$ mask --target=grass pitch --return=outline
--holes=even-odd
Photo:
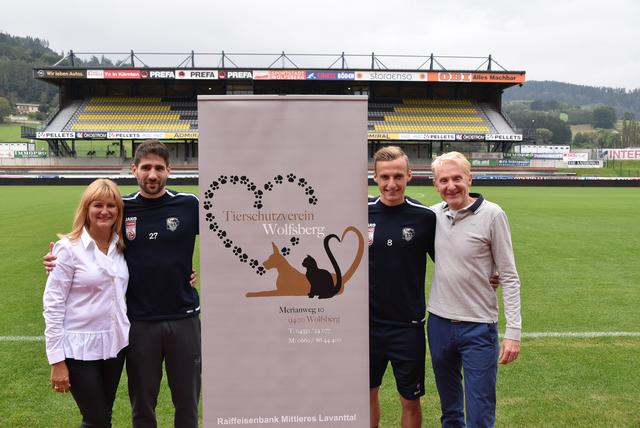
[[[0,142],[29,142],[29,139],[24,139],[20,137],[21,133],[21,124],[13,123],[0,123]],[[26,126],[32,126],[31,124]]]
[[[640,336],[620,337],[616,332],[640,332],[640,269],[638,265],[640,188],[610,188],[478,187],[473,189],[504,208],[511,223],[516,260],[522,282],[523,330],[522,355],[516,363],[499,368],[497,427],[602,427],[638,427],[640,422]],[[56,239],[56,232],[67,232],[83,186],[0,186],[2,221],[0,225],[0,294],[0,376],[5,382],[0,391],[0,427],[69,427],[79,425],[79,413],[71,396],[52,393],[48,385],[49,373],[43,342],[30,339],[43,334],[41,301],[45,278],[40,262],[49,242]],[[381,427],[399,427],[399,405],[394,383],[389,369],[381,390],[382,412]],[[423,398],[424,427],[438,427],[439,403],[427,360],[427,395]],[[126,388],[126,374],[123,374],[114,411],[114,427],[130,427],[130,412]],[[172,426],[173,411],[168,390],[163,384],[157,411],[160,427]],[[429,205],[440,200],[432,187],[410,187],[407,193]],[[612,333],[614,337],[571,337],[573,333]],[[533,337],[526,334],[552,332],[565,334],[559,337]],[[196,187],[178,187],[182,190],[197,192]],[[133,187],[122,187],[123,192],[132,191]],[[501,319],[500,332],[505,330]]]

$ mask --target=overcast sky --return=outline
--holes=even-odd
[[[498,63],[508,70],[526,70],[528,80],[554,80],[585,85],[640,88],[640,0],[493,0],[488,2],[434,0],[326,0],[322,1],[262,0],[172,0],[138,1],[116,0],[98,2],[83,0],[32,0],[27,4],[15,1],[3,3],[0,19],[0,31],[14,35],[39,37],[48,40],[51,48],[59,52],[125,52],[132,49],[139,52],[194,52],[290,53],[404,54],[483,57],[491,54]],[[442,59],[445,68],[476,69],[483,60],[471,60],[464,64]],[[151,65],[160,65],[147,57],[141,57]],[[181,62],[177,57],[169,60],[172,66]],[[353,59],[347,64],[353,68],[359,66]],[[333,60],[324,59],[318,63],[329,65]],[[417,68],[423,61],[417,60],[411,64]],[[304,67],[304,60],[300,59],[297,66]],[[393,60],[383,60],[389,67]]]

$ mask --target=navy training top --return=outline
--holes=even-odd
[[[391,207],[383,204],[380,198],[370,198],[368,205],[369,241],[369,293],[370,321],[402,325],[423,325],[426,311],[425,300],[425,281],[427,254],[434,260],[434,243],[436,223],[435,213],[429,208],[410,198],[406,198],[403,204]]]
[[[123,235],[126,247],[124,253],[129,270],[129,282],[126,295],[128,317],[133,321],[149,321],[178,319],[196,316],[200,309],[199,297],[196,289],[190,286],[189,281],[192,269],[192,260],[196,236],[199,232],[198,213],[199,203],[195,194],[181,193],[166,189],[165,194],[157,199],[145,198],[138,192],[123,197],[125,207],[124,214]]]

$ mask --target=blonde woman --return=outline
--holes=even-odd
[[[75,215],[72,232],[64,236],[54,245],[53,254],[57,256],[56,264],[48,278],[43,298],[47,357],[51,367],[51,388],[60,393],[71,391],[83,417],[81,427],[110,427],[113,404],[124,362],[124,349],[128,344],[129,329],[130,325],[126,311],[125,295],[129,274],[123,254],[124,242],[120,234],[123,218],[123,204],[120,193],[115,183],[106,179],[97,179],[88,186],[82,196]]]

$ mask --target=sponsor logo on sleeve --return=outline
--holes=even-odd
[[[130,240],[134,240],[136,237],[136,231],[137,217],[126,217],[125,222],[125,234],[127,239]]]
[[[376,224],[374,223],[369,223],[368,226],[368,245],[371,246],[373,242],[374,238],[375,228]]]

